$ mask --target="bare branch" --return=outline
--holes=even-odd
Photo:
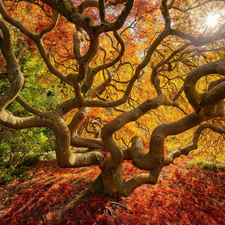
[[[16,99],[16,101],[28,111],[34,114],[34,115],[38,115],[42,113],[42,111],[40,110],[38,110],[34,108],[29,104],[23,100],[20,96],[17,96]]]
[[[49,32],[56,27],[57,23],[58,23],[59,17],[60,16],[58,12],[54,11],[53,10],[53,15],[54,15],[52,24],[48,27],[40,31],[39,36],[40,39],[47,33]]]
[[[27,42],[23,42],[21,48],[20,48],[15,52],[15,56],[17,59],[20,58],[21,55],[26,51],[28,47],[28,43]]]
[[[106,22],[105,11],[105,0],[99,0],[99,11],[101,22],[104,23]]]
[[[136,175],[129,179],[125,181],[123,178],[122,173],[123,175],[123,166],[122,164],[117,167],[117,168],[112,170],[113,172],[113,177],[115,184],[116,187],[118,191],[122,196],[127,197],[132,193],[135,189],[143,184],[151,184],[153,185],[157,183],[158,178],[160,170],[161,169],[156,169],[155,171],[147,173],[143,173]]]
[[[194,138],[193,136],[192,144],[188,146],[181,149],[178,149],[173,152],[169,154],[167,158],[169,158],[173,160],[169,162],[169,164],[165,160],[164,165],[165,166],[167,166],[170,164],[178,157],[182,154],[184,155],[188,155],[191,151],[196,150],[198,147],[198,143],[200,136],[205,129],[209,129],[217,133],[221,134],[225,134],[225,131],[223,126],[221,127],[219,127],[211,123],[204,123],[200,125],[199,126],[194,133]]]
[[[11,41],[11,34],[9,28],[4,21],[0,20],[0,47],[3,55],[7,63],[7,72],[11,77],[12,75],[11,83],[10,87],[9,87],[4,95],[0,97],[0,112],[3,111],[2,114],[4,111],[5,107],[17,97],[19,93],[22,88],[24,82],[24,78],[21,72],[12,48]]]
[[[185,94],[187,97],[189,102],[192,106],[194,109],[197,114],[201,108],[200,103],[200,96],[197,91],[196,88],[196,84],[199,79],[204,76],[211,74],[218,74],[225,75],[225,64],[222,60],[218,60],[218,61],[206,64],[199,67],[190,72],[186,78],[184,82],[184,90]],[[216,105],[217,103],[213,104]],[[206,104],[203,105],[206,106]]]

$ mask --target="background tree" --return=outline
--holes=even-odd
[[[3,89],[0,98],[0,124],[15,129],[38,127],[47,127],[55,133],[55,148],[58,165],[62,167],[77,167],[98,165],[102,172],[93,183],[96,191],[111,194],[118,193],[123,196],[128,196],[138,187],[143,184],[155,184],[162,168],[172,163],[174,159],[182,155],[188,155],[192,150],[197,149],[200,136],[206,128],[224,135],[223,122],[225,89],[224,28],[224,1],[176,0],[149,1],[119,0],[113,1],[101,0],[97,1],[49,0],[27,0],[11,1],[0,1],[1,18],[0,23],[0,46],[2,54],[1,63],[1,85],[9,79],[9,85]],[[50,105],[35,104],[35,99],[31,96],[25,101],[21,98],[25,79],[31,87],[41,86],[43,96],[55,96],[55,102]],[[143,171],[128,180],[123,180],[123,163],[127,159],[135,166]],[[9,110],[9,106],[15,100],[32,115],[28,116],[16,116]],[[89,149],[84,152],[72,152],[71,146]],[[192,143],[188,144],[188,140],[194,131]],[[32,80],[29,71],[35,67],[36,73],[32,73]],[[217,19],[217,23],[214,26],[211,22]],[[211,18],[207,24],[207,16]]]

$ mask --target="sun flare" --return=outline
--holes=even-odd
[[[219,14],[209,14],[207,18],[207,20],[206,24],[211,27],[213,27],[217,24],[219,16]]]

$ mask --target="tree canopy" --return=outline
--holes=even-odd
[[[37,127],[46,127],[54,131],[57,162],[60,167],[79,167],[98,165],[102,172],[93,183],[96,191],[108,194],[118,193],[123,196],[128,196],[138,187],[143,184],[156,184],[161,170],[182,155],[187,155],[198,147],[200,137],[213,138],[212,134],[205,130],[210,130],[218,134],[224,134],[225,62],[224,54],[225,28],[224,8],[225,4],[223,0],[170,0],[158,0],[154,1],[140,0],[85,0],[20,0],[16,1],[0,0],[0,32],[1,64],[0,125],[15,129],[21,129]],[[126,181],[123,177],[123,161],[128,161],[142,171]],[[22,107],[25,113],[18,115],[9,107],[13,102],[17,102],[16,108]],[[222,155],[222,145],[217,147],[217,155]],[[220,135],[212,140],[217,143],[222,140]],[[84,151],[75,151],[72,147],[88,149]]]

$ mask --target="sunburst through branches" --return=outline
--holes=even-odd
[[[215,27],[217,25],[219,17],[220,17],[219,14],[209,14],[207,18],[206,24],[210,27]]]

